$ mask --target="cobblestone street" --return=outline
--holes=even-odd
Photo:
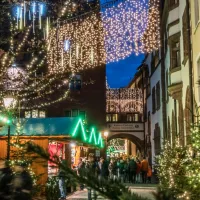
[[[132,192],[136,193],[141,196],[144,197],[148,198],[150,200],[155,200],[155,198],[153,196],[152,192],[156,192],[156,187],[152,186],[131,186],[128,188],[130,188]],[[66,198],[69,200],[87,200],[88,198],[88,193],[86,189],[82,191],[78,191],[71,195]],[[97,196],[99,197],[96,199],[107,200],[103,197]]]

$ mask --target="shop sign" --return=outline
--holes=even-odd
[[[144,124],[142,123],[109,123],[108,126],[109,130],[112,131],[144,131]]]
[[[100,157],[100,150],[96,150],[95,152],[95,156],[98,157]]]

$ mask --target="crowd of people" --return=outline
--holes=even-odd
[[[151,167],[145,157],[141,160],[140,161],[137,157],[123,158],[122,157],[116,158],[110,158],[106,159],[102,158],[98,161],[97,162],[91,154],[88,158],[88,159],[84,158],[80,158],[78,163],[77,170],[78,174],[80,174],[84,169],[91,168],[90,173],[93,173],[100,178],[116,180],[120,181],[124,183],[151,183],[152,170]]]

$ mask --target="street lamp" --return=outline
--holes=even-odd
[[[5,96],[3,99],[4,106],[6,109],[7,110],[13,109],[16,105],[17,101],[16,100],[13,96],[9,95],[11,96]],[[11,159],[10,158],[10,124],[8,119],[7,123],[8,121],[7,125],[8,123],[8,134],[7,149],[7,160]]]

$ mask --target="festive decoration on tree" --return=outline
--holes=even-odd
[[[161,189],[165,191],[169,191],[175,198],[180,199],[184,199],[195,200],[199,198],[200,182],[200,150],[199,146],[200,136],[200,125],[198,120],[196,123],[192,125],[190,139],[191,142],[186,146],[182,147],[179,142],[179,138],[176,139],[174,147],[173,145],[172,147],[168,141],[164,146],[163,152],[156,159],[157,163],[157,167],[158,175],[160,181]]]

